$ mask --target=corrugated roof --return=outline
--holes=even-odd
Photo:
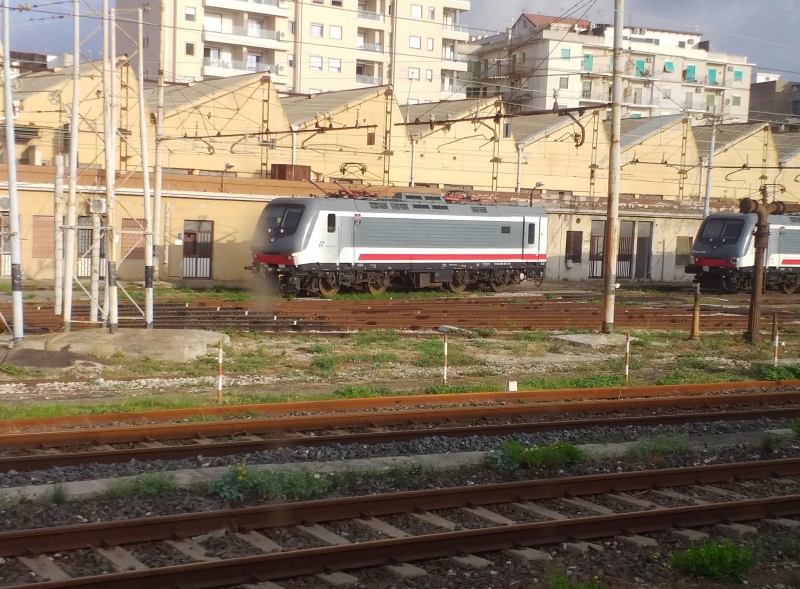
[[[386,86],[372,87],[320,93],[309,96],[299,96],[281,97],[281,104],[290,125],[295,126],[300,126],[315,120],[316,116],[337,112],[352,104],[361,102],[385,92]]]
[[[621,144],[622,150],[628,149],[671,126],[684,118],[684,114],[677,114],[654,117],[622,119],[621,124]],[[605,122],[606,131],[610,134],[610,121]]]
[[[717,126],[717,134],[715,142],[715,154],[725,150],[735,143],[750,135],[764,127],[764,123],[740,123],[738,124],[725,124]],[[710,125],[693,126],[693,132],[699,156],[708,158],[710,150],[710,144],[712,132],[712,126]]]
[[[477,108],[484,109],[487,105],[495,103],[496,98],[481,98],[477,99],[451,100],[429,103],[424,103],[400,106],[404,121],[413,122],[418,119],[422,122],[428,122],[433,115],[434,120],[439,121],[461,118],[474,114]]]
[[[784,132],[782,133],[774,133],[773,136],[778,154],[780,163],[784,164],[797,157],[800,157],[800,132]]]
[[[74,70],[74,66],[70,66],[54,71],[50,70],[25,74],[19,76],[21,87],[20,91],[15,91],[15,95],[22,94],[33,94],[62,88],[71,83]],[[102,78],[102,61],[95,62],[86,62],[79,65],[81,78],[85,80],[90,78],[94,78],[100,82]]]
[[[513,118],[511,121],[511,131],[515,141],[522,144],[528,144],[538,139],[550,131],[568,123],[573,123],[569,117],[559,115],[555,113],[548,113],[539,115]]]
[[[164,106],[166,113],[182,109],[191,104],[205,101],[214,96],[230,92],[234,92],[241,88],[261,79],[265,75],[261,73],[249,73],[243,75],[191,83],[187,86],[181,85],[169,85],[164,88]],[[155,112],[157,105],[157,88],[149,88],[145,90],[146,102],[151,111]]]

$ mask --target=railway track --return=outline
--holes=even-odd
[[[277,301],[270,303],[159,303],[155,305],[154,324],[159,328],[232,329],[246,331],[347,331],[373,329],[430,330],[444,324],[466,329],[487,328],[502,330],[563,330],[569,328],[596,329],[602,319],[602,306],[596,303],[551,300],[533,301],[522,298],[472,297],[432,299],[325,300]],[[689,330],[691,321],[691,309],[650,307],[637,305],[619,305],[615,323],[619,329],[674,330]],[[747,318],[744,310],[707,307],[702,310],[701,323],[704,330],[740,330],[746,328]],[[54,332],[60,329],[61,319],[53,314],[52,306],[28,304],[25,311],[26,329],[30,332]],[[135,327],[143,322],[133,305],[120,305],[120,325]],[[92,327],[88,320],[88,307],[75,307],[75,328]],[[800,320],[793,312],[780,312],[782,324],[788,324]]]
[[[796,526],[798,522],[777,519],[800,515],[800,459],[788,459],[525,481],[270,505],[256,507],[25,530],[0,533],[0,553],[9,571],[22,573],[19,578],[41,582],[16,586],[26,588],[159,589],[201,589],[285,579],[305,575],[362,568],[524,547],[546,546],[562,542],[582,542],[618,536],[640,544],[643,539],[631,535],[773,518],[772,525]],[[237,546],[238,554],[232,558],[219,558],[226,543]],[[72,565],[77,559],[91,564],[78,571]],[[175,554],[179,565],[162,555]]]
[[[277,416],[204,422],[170,423],[0,434],[0,472],[38,470],[92,463],[111,464],[131,461],[176,460],[198,456],[226,456],[287,448],[353,444],[371,445],[415,440],[432,437],[506,436],[517,433],[533,433],[603,427],[674,425],[712,421],[744,421],[800,417],[800,390],[595,401],[551,402],[401,409]]]

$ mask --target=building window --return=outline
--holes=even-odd
[[[288,54],[287,57],[287,63],[288,67],[293,68],[294,66],[294,54]]]
[[[741,70],[735,70],[734,73],[734,81],[739,82],[743,81],[743,71]]]
[[[313,24],[312,22],[310,31],[311,37],[319,38],[323,37],[324,28],[322,24]]]
[[[686,43],[685,41],[681,41],[678,43],[678,47],[681,48],[686,48]]]
[[[683,267],[690,264],[691,251],[693,243],[693,237],[680,237],[676,237],[676,244],[675,267]]]
[[[566,236],[565,263],[570,261],[574,264],[578,264],[581,263],[582,255],[582,243],[583,245],[582,231],[567,231]]]
[[[340,40],[342,39],[342,26],[335,26],[331,25],[329,28],[329,35],[331,39],[335,39]]]
[[[510,234],[511,232],[511,227],[509,226],[501,226],[501,233],[506,234]]]
[[[505,122],[503,125],[503,138],[511,138],[512,134],[512,126],[510,122]]]
[[[667,73],[672,73],[675,71],[674,67],[674,63],[671,61],[665,61],[664,64],[664,72]]]
[[[338,59],[329,58],[329,72],[340,73],[341,73],[341,61],[342,60]]]
[[[591,99],[592,95],[592,81],[582,81],[582,94],[581,99]]]
[[[190,56],[194,56],[195,54],[195,44],[193,43],[185,43],[185,55]]]
[[[414,80],[419,80],[420,78],[420,69],[418,68],[409,68],[408,71],[408,78]]]
[[[122,220],[121,251],[123,260],[144,260],[144,233],[145,219],[122,218]]]
[[[694,96],[694,92],[690,92],[689,91],[685,92],[684,104],[684,108],[688,109],[692,109],[693,107]]]
[[[568,48],[563,48],[565,49],[561,49],[561,59],[564,60],[569,60],[570,58],[571,50]]]
[[[211,32],[222,32],[222,15],[220,14],[206,13],[204,17],[203,26],[204,30]]]
[[[336,229],[336,213],[330,213],[327,217],[327,233],[335,233]]]
[[[409,47],[412,49],[421,49],[421,37],[415,36],[410,36],[409,39]]]
[[[428,82],[432,82],[433,80],[433,70],[429,69],[427,69],[426,72],[426,79]]]
[[[428,15],[429,20],[434,21],[435,19],[435,7],[429,7],[429,17]]]
[[[412,3],[411,8],[411,18],[417,19],[421,19],[422,17],[422,6],[420,5],[413,5]]]
[[[432,38],[428,38],[427,41],[427,50],[430,51],[434,51],[434,39]]]
[[[315,70],[322,71],[322,56],[310,56],[309,64],[310,70]]]
[[[295,33],[295,21],[289,21],[288,24],[288,29],[290,34],[294,35]]]
[[[559,89],[568,89],[569,78],[567,77],[560,77],[559,80]]]
[[[324,4],[324,0],[312,0],[312,3],[317,4]]]
[[[668,100],[671,99],[671,90],[670,88],[666,88],[662,90],[663,97]]]
[[[54,216],[38,215],[33,215],[33,233],[32,244],[33,250],[32,257],[42,259],[54,257],[55,244],[54,223]],[[4,238],[3,241],[8,241]]]
[[[735,95],[736,96],[732,96],[732,106],[738,107],[741,106],[741,96]]]
[[[800,100],[796,101],[793,101],[793,114],[800,115]]]
[[[196,8],[192,7],[186,7],[185,10],[185,19],[186,21],[195,22],[196,20]]]
[[[370,146],[374,146],[376,143],[376,133],[373,131],[371,131],[367,133],[367,145]]]
[[[331,0],[331,6],[336,7],[342,7],[343,5],[343,0]]]

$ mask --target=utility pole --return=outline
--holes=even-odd
[[[163,133],[164,101],[164,81],[165,29],[164,25],[165,11],[165,1],[161,0],[160,5],[159,30],[159,61],[157,83],[157,102],[155,144],[154,177],[154,199],[153,206],[155,212],[153,228],[153,246],[155,261],[153,273],[153,279],[158,281],[161,256],[161,237],[162,181]],[[140,85],[144,84],[143,77],[140,81]],[[145,174],[150,173],[144,169]],[[139,51],[143,51],[140,45]],[[166,266],[166,255],[164,261]]]
[[[71,326],[74,271],[75,257],[76,203],[77,167],[78,151],[80,92],[80,0],[73,0],[73,92],[71,110],[70,135],[69,167],[67,212],[65,229],[64,296],[63,331],[69,333]]]
[[[609,157],[609,168],[608,175],[609,183],[603,267],[604,267],[604,318],[602,326],[602,333],[607,334],[613,333],[615,306],[616,272],[619,242],[619,220],[618,216],[619,206],[620,167],[621,151],[621,110],[622,96],[623,54],[622,50],[623,42],[624,0],[615,0],[614,29],[613,66],[612,120]]]
[[[138,68],[139,118],[141,141],[141,159],[143,190],[145,224],[144,233],[145,244],[144,248],[145,258],[145,321],[147,329],[153,329],[153,239],[152,216],[150,194],[147,130],[147,124],[145,117],[144,68],[144,58],[143,9],[137,9],[138,20]]]
[[[107,59],[110,64],[110,105],[108,96],[104,97],[109,111],[109,120],[112,133],[110,134],[111,140],[105,147],[106,161],[107,227],[106,229],[107,241],[106,254],[109,297],[109,308],[107,318],[109,332],[113,334],[118,331],[118,293],[116,281],[117,259],[115,213],[115,184],[116,132],[115,128],[116,96],[116,68],[115,35],[111,35],[108,46],[104,46],[104,66]],[[103,0],[103,13],[104,23],[109,20],[108,0]],[[111,20],[115,27],[115,10],[111,9]]]
[[[709,215],[711,191],[712,174],[717,127],[716,104],[714,104],[712,112],[712,131],[710,143],[709,154],[707,160],[707,170],[703,214],[704,219]]]
[[[5,239],[10,239],[13,318],[12,337],[15,346],[22,342],[24,333],[23,318],[23,301],[21,283],[21,256],[20,227],[16,170],[14,109],[11,74],[10,15],[10,0],[3,0],[3,61],[5,124],[8,187],[9,201],[9,233]]]
[[[104,160],[106,200],[107,206],[111,202],[114,182],[115,134],[111,117],[110,97],[111,79],[109,55],[110,40],[109,35],[109,0],[102,0],[102,97]],[[90,309],[90,320],[93,324],[98,321],[99,302],[100,248],[100,236],[95,217],[96,211],[91,206],[92,226],[91,266]]]
[[[54,265],[55,280],[54,287],[54,297],[55,299],[54,310],[55,315],[61,315],[63,310],[63,293],[64,253],[64,155],[58,153],[55,158],[54,203],[54,220],[55,242]]]
[[[522,169],[521,167],[522,163],[523,148],[521,143],[517,143],[517,168],[516,187],[515,191],[518,195],[521,191]]]

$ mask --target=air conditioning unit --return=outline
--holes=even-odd
[[[645,61],[647,62],[645,63],[653,63],[653,58],[651,57],[647,57]]]
[[[725,105],[727,106],[731,104],[731,100],[729,99],[725,99],[724,102]]]
[[[9,197],[4,197],[0,198],[0,210],[4,211],[8,211],[10,208],[10,201]]]
[[[281,8],[285,8],[287,7],[287,3],[286,0],[278,0],[278,7]]]
[[[90,198],[90,210],[88,211],[91,215],[92,212],[100,214],[106,214],[107,210],[107,200],[103,198]]]
[[[278,64],[276,69],[278,74],[284,74],[287,67],[281,64]]]
[[[287,36],[287,35],[286,31],[283,31],[283,30],[279,32],[279,39],[281,40],[285,40]]]
[[[697,94],[701,94],[703,93],[703,89],[700,87],[699,87],[695,89],[695,93]]]
[[[733,66],[729,66],[731,65],[727,66],[727,71],[729,72],[733,72],[734,69]]]

